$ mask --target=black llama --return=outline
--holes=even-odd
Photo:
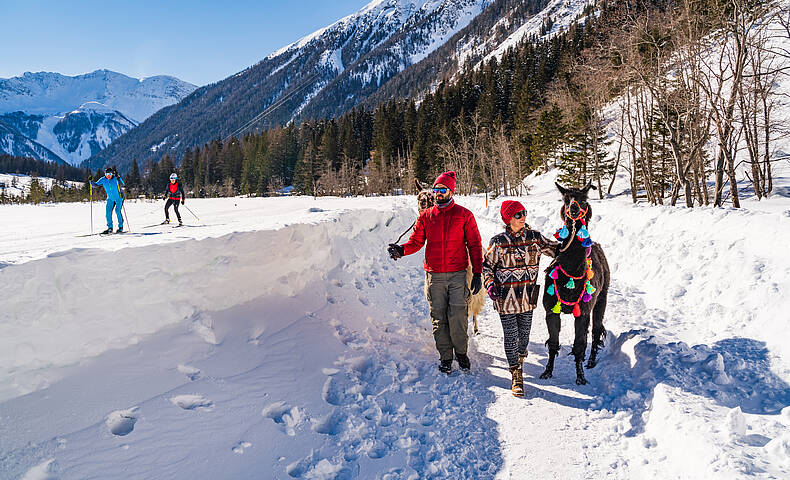
[[[582,189],[572,188],[567,189],[555,182],[564,199],[560,212],[564,225],[554,236],[561,242],[557,256],[546,271],[543,305],[547,313],[546,320],[549,333],[549,358],[544,372],[539,377],[543,379],[552,378],[554,362],[559,350],[560,313],[573,314],[575,318],[575,337],[572,352],[575,359],[578,386],[586,384],[583,366],[591,315],[593,323],[593,340],[587,368],[592,368],[596,365],[598,352],[602,346],[606,331],[603,324],[610,278],[610,270],[601,245],[591,241],[587,227],[592,214],[588,199],[588,192],[595,187],[590,183]]]

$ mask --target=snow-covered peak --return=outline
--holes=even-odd
[[[30,114],[52,115],[70,112],[77,106],[90,102],[99,102],[112,110],[116,110],[138,123],[144,120],[159,109],[177,102],[193,91],[197,87],[170,76],[157,76],[139,79],[108,70],[97,70],[86,74],[73,77],[51,72],[25,73],[21,76],[8,79],[0,79],[0,113],[23,111]]]
[[[269,55],[267,59],[275,58],[285,53],[303,48],[312,41],[320,39],[328,33],[353,31],[361,27],[369,28],[373,24],[377,23],[384,24],[390,23],[401,24],[416,11],[428,5],[427,10],[432,10],[438,7],[444,1],[440,0],[374,0],[353,14],[349,15],[298,40],[277,50]]]
[[[90,101],[85,103],[81,105],[76,109],[69,113],[72,113],[70,114],[91,112],[100,113],[111,113],[115,112],[115,110],[99,102],[94,101]]]

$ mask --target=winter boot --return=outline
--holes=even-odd
[[[179,219],[178,222],[178,226],[182,226],[183,224],[181,219]]]
[[[459,366],[459,368],[463,371],[468,372],[470,369],[470,361],[469,357],[465,354],[456,354],[456,358],[458,362]]]
[[[552,378],[553,374],[554,362],[559,350],[557,349],[549,349],[549,359],[547,363],[546,367],[544,371],[540,376],[541,379],[545,379]]]
[[[520,365],[516,365],[511,367],[510,366],[510,370],[512,378],[512,394],[515,396],[520,397],[524,396],[523,381],[523,373]]]
[[[113,232],[112,228],[109,228],[104,231],[99,234],[112,234]]]
[[[576,384],[579,385],[584,385],[588,383],[584,375],[584,371],[583,364],[584,358],[576,359],[575,365],[576,363],[576,375],[577,373]]]
[[[114,232],[117,233],[123,233],[123,231],[120,227]]]
[[[167,224],[171,223],[170,222],[169,218],[166,219],[161,223],[162,225]]]
[[[528,352],[527,352],[523,354],[518,354],[518,361],[519,365],[523,365],[523,364],[526,360],[528,356]]]
[[[448,374],[451,373],[452,369],[452,360],[441,360],[440,363],[439,368],[440,372]]]

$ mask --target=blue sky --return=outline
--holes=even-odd
[[[104,68],[135,77],[145,77],[162,74],[172,75],[197,85],[203,85],[221,80],[265,58],[269,53],[358,10],[371,0],[283,0],[187,1],[53,0],[0,0],[0,30],[4,38],[0,62],[0,78],[14,77],[26,72],[48,71],[76,75]]]

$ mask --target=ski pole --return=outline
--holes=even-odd
[[[128,214],[126,213],[125,206],[125,199],[122,194],[120,185],[121,181],[120,176],[119,177],[116,172],[116,174],[116,182],[118,189],[119,195],[121,198],[121,202],[124,220],[125,220],[128,226],[127,231],[131,232],[131,226],[129,221],[128,220]]]
[[[191,209],[190,210],[188,206],[187,208],[185,204],[183,204],[184,207],[199,221],[201,220],[197,217],[198,216],[193,213]]]
[[[92,204],[92,182],[89,178],[89,185],[90,213],[90,225],[91,235],[93,235],[93,225]]]

